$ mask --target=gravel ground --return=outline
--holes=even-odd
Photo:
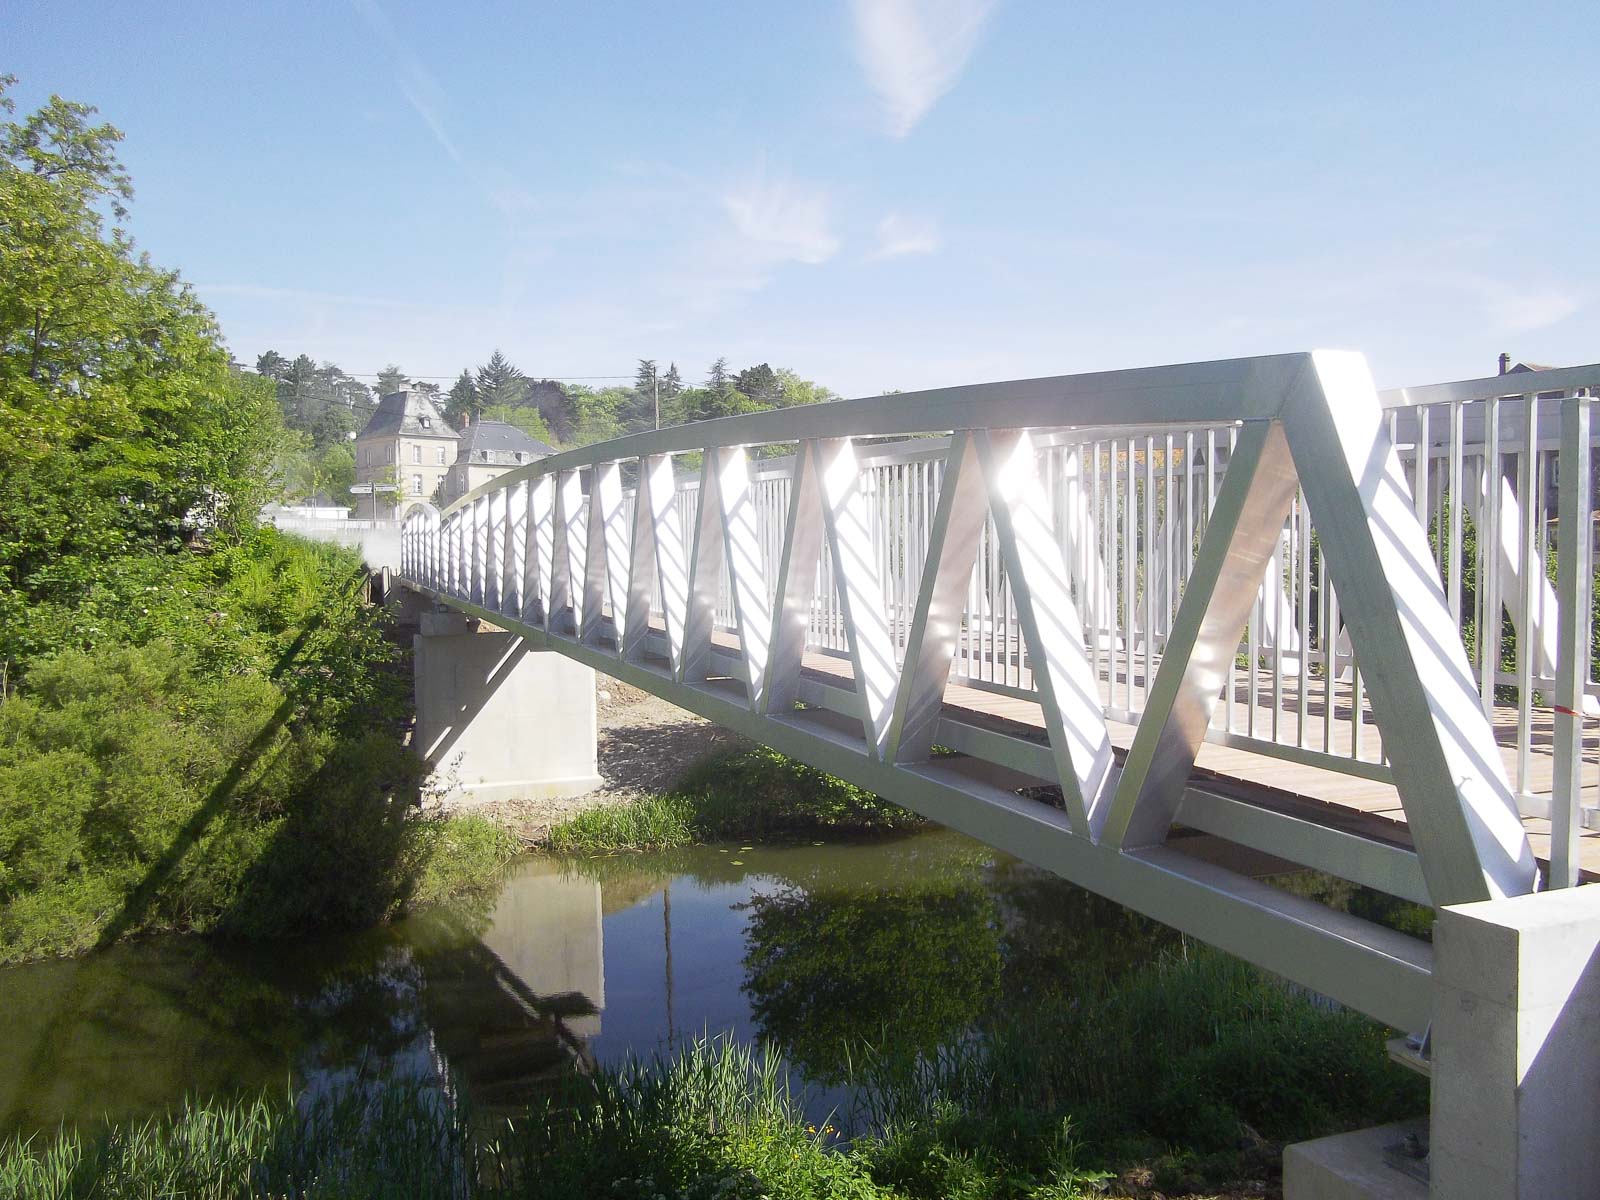
[[[741,745],[742,738],[645,692],[600,675],[597,680],[598,768],[604,786],[581,796],[562,799],[499,801],[471,809],[501,823],[526,845],[540,845],[551,826],[582,809],[666,790],[691,766],[708,755]]]

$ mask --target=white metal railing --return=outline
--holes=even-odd
[[[1587,813],[1581,714],[1597,688],[1589,642],[1592,571],[1591,412],[1600,366],[1376,394],[1358,357],[1323,353],[982,385],[729,418],[583,447],[508,473],[440,512],[421,504],[405,516],[401,576],[431,593],[680,700],[774,743],[790,738],[796,701],[861,720],[860,745],[798,743],[800,754],[889,795],[908,774],[880,778],[862,763],[904,768],[926,782],[934,740],[1061,787],[1063,832],[1113,853],[1161,843],[1181,803],[1188,824],[1208,819],[1289,857],[1433,903],[1531,888],[1532,858],[1516,813],[1549,814],[1555,826],[1551,881],[1577,881],[1576,835]],[[1201,741],[1396,787],[1418,852],[1343,847],[1319,832],[1287,831],[1184,790]],[[1037,703],[1050,747],[1005,745],[939,713],[950,684]],[[807,652],[845,659],[832,690],[801,669]],[[1119,769],[1108,722],[1135,727]],[[718,708],[731,685],[742,689],[741,708]],[[1494,728],[1511,746],[1508,776]]]

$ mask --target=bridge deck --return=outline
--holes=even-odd
[[[1222,785],[1238,799],[1339,824],[1350,832],[1407,847],[1411,844],[1397,790],[1389,783],[1208,742],[1200,748],[1194,778]],[[956,682],[947,687],[944,706],[949,715],[1036,739],[1046,738],[1040,705],[1020,697]],[[1535,709],[1526,790],[1547,799],[1553,787],[1553,718],[1549,709]],[[1512,705],[1494,708],[1493,724],[1509,777],[1516,779],[1518,713]],[[1355,697],[1349,683],[1340,681],[1334,688],[1333,753],[1349,754],[1352,735],[1348,714]],[[804,658],[808,675],[848,688],[853,686],[849,660],[813,651]],[[1320,680],[1314,680],[1307,699],[1306,744],[1322,748],[1324,698]],[[1280,738],[1295,741],[1299,706],[1296,685],[1285,679],[1283,707],[1277,712]],[[1580,834],[1580,859],[1585,876],[1600,879],[1600,830],[1585,830]],[[1551,823],[1542,817],[1522,818],[1534,853],[1543,862],[1548,861]],[[1273,712],[1258,698],[1270,694],[1270,672],[1263,672],[1254,713],[1257,731],[1270,731]],[[1241,671],[1235,704],[1235,729],[1246,729],[1250,709],[1246,673]],[[1134,725],[1115,721],[1107,722],[1119,757],[1133,741]],[[1590,732],[1584,737],[1584,759],[1600,776],[1600,733]],[[1382,745],[1375,725],[1363,729],[1363,757],[1379,760]],[[1110,685],[1102,668],[1102,700],[1110,703]],[[1595,803],[1595,784],[1585,787],[1585,804]],[[1125,681],[1119,674],[1116,683],[1117,699],[1123,698]],[[1134,674],[1134,696],[1140,695],[1142,676]]]

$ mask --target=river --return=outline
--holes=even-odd
[[[851,1038],[929,1050],[1076,971],[1115,971],[1153,956],[1176,935],[957,834],[937,830],[864,842],[771,846],[727,845],[569,861],[529,855],[514,862],[496,896],[475,905],[427,912],[363,934],[270,945],[227,945],[196,937],[157,937],[85,956],[0,970],[0,1136],[163,1112],[186,1097],[276,1093],[407,1074],[449,1087],[488,1114],[517,1111],[563,1073],[669,1049],[678,1039],[707,1033],[768,1042],[783,1052],[814,1113],[849,1110],[844,1054]]]

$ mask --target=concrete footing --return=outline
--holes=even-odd
[[[447,805],[462,806],[504,799],[544,799],[580,795],[601,785],[596,762],[597,727],[594,671],[556,652],[534,650],[512,633],[481,631],[476,619],[445,611],[422,614],[414,654],[417,718],[413,745],[434,769],[430,790]]]
[[[1427,1122],[1422,1120],[1378,1126],[1289,1146],[1284,1151],[1283,1193],[1286,1200],[1429,1200],[1428,1184],[1389,1165],[1384,1154],[1389,1147],[1403,1143],[1409,1135],[1426,1134]]]

